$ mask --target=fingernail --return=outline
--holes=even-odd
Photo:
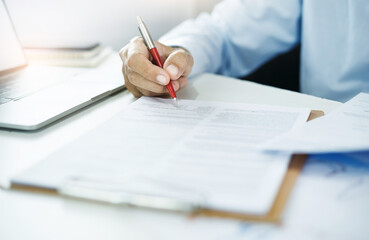
[[[158,75],[156,78],[157,81],[161,84],[166,85],[167,83],[167,78],[166,80],[165,76],[161,75]]]
[[[179,71],[177,67],[176,66],[171,64],[171,66],[170,64],[167,68],[168,73],[169,72],[171,76],[177,76]]]

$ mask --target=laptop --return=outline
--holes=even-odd
[[[99,67],[91,69],[83,68],[72,68],[37,66],[28,65],[22,48],[19,41],[4,1],[0,0],[0,44],[0,128],[5,128],[23,130],[37,130],[69,114],[118,91],[124,89],[124,80],[121,71],[121,64],[118,54],[111,54]]]

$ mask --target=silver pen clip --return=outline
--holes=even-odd
[[[143,38],[145,43],[149,50],[155,47],[154,41],[153,41],[151,36],[145,24],[140,16],[137,16],[138,26],[138,28]]]

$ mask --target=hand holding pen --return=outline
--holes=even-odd
[[[148,96],[170,96],[166,86],[171,82],[174,90],[177,91],[185,86],[188,82],[187,77],[190,73],[193,65],[193,58],[185,49],[169,47],[157,42],[154,43],[163,63],[163,69],[153,63],[154,59],[144,41],[142,37],[136,37],[119,52],[123,62],[123,72],[127,89],[132,92],[135,97],[139,97],[143,95]]]

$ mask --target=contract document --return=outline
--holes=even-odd
[[[54,153],[38,164],[11,179],[12,184],[24,185],[56,189],[63,188],[65,183],[82,181],[84,186],[105,189],[110,193],[121,192],[151,196],[155,195],[166,196],[176,199],[194,202],[203,208],[251,214],[266,214],[271,207],[286,172],[291,155],[287,153],[268,154],[256,151],[255,148],[282,135],[306,122],[310,113],[308,109],[242,104],[180,100],[178,107],[174,106],[171,99],[166,99],[142,97],[124,109],[117,115],[90,132]]]
[[[310,121],[303,126],[295,129],[287,134],[278,138],[266,144],[262,149],[276,151],[282,151],[302,153],[315,153],[338,152],[342,152],[365,151],[369,150],[369,93],[361,93],[356,96],[331,113],[327,115],[314,120]]]

